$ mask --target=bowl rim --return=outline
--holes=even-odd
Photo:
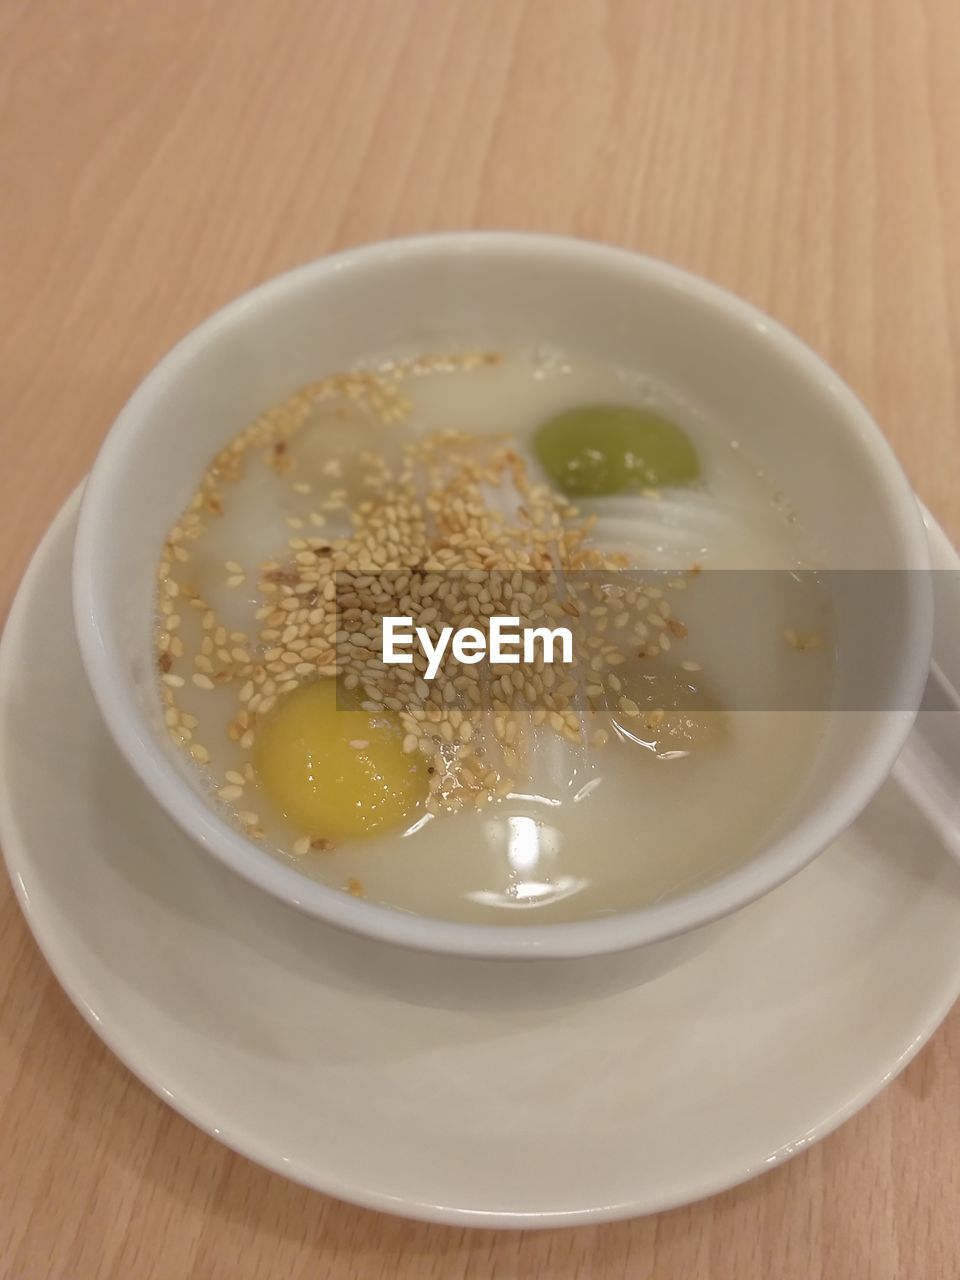
[[[858,816],[887,776],[912,726],[926,680],[932,644],[933,606],[928,573],[911,574],[912,605],[906,626],[897,710],[885,713],[871,743],[833,801],[801,821],[731,873],[690,893],[646,907],[572,922],[506,925],[455,922],[372,903],[316,881],[257,846],[229,825],[178,772],[117,673],[118,639],[104,629],[101,603],[108,576],[98,550],[124,459],[136,446],[145,408],[159,398],[214,337],[266,302],[275,302],[334,276],[440,252],[473,255],[487,252],[579,260],[587,266],[616,266],[639,281],[665,285],[751,329],[808,379],[820,383],[835,399],[875,476],[908,567],[928,569],[931,562],[919,504],[887,440],[861,401],[820,356],[776,320],[724,288],[671,264],[628,249],[577,238],[520,231],[447,231],[374,242],[315,259],[265,281],[222,307],[186,334],[142,380],[107,432],[84,488],[74,549],[73,574],[74,618],[83,665],[101,715],[125,759],[155,800],[196,843],[253,885],[327,923],[382,941],[432,952],[486,958],[566,958],[609,953],[668,939],[728,915],[778,886],[809,863]]]

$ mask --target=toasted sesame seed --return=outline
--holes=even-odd
[[[241,475],[245,454],[253,453],[285,478],[295,464],[287,444],[319,398],[355,400],[383,423],[402,420],[411,408],[396,386],[419,362],[394,362],[390,378],[362,372],[331,376],[266,413],[221,451],[166,545],[157,587],[158,610],[166,609],[156,651],[170,660],[184,649],[172,600],[186,597],[202,614],[199,646],[188,641],[192,683],[203,690],[223,686],[236,701],[226,737],[248,751],[253,746],[256,723],[284,696],[317,679],[339,676],[346,688],[364,691],[363,710],[400,717],[405,754],[423,753],[429,763],[433,812],[484,804],[509,793],[536,744],[524,727],[543,727],[571,743],[582,743],[581,717],[598,715],[593,701],[579,702],[585,671],[587,700],[622,694],[623,682],[613,671],[627,656],[606,637],[627,634],[641,657],[653,657],[687,634],[658,589],[610,583],[585,589],[563,569],[619,567],[630,563],[621,553],[603,553],[584,542],[592,523],[542,485],[531,484],[516,451],[449,432],[403,444],[398,465],[372,453],[362,454],[364,496],[351,504],[348,533],[322,534],[328,512],[345,508],[350,495],[344,487],[310,503],[309,531],[298,514],[287,519],[293,535],[283,556],[251,568],[257,629],[229,634],[194,589],[173,581],[183,544],[204,532],[199,513],[222,508],[221,491]],[[563,620],[576,634],[579,653],[571,668],[555,670],[540,657],[482,675],[473,667],[446,662],[434,681],[425,680],[426,661],[417,653],[409,666],[390,671],[380,659],[380,618],[389,612],[413,615],[432,631],[449,624],[484,627],[497,612],[518,615],[527,626]],[[513,485],[519,499],[517,521],[505,521],[487,496],[505,482]],[[231,589],[247,581],[239,560],[222,561]],[[190,734],[197,725],[171,706],[171,732]],[[227,789],[254,779],[234,768],[225,774]],[[306,481],[284,479],[292,492],[305,496],[312,488]],[[608,731],[597,728],[586,736],[590,745],[603,745]],[[330,459],[322,471],[339,477],[340,461]],[[647,627],[658,628],[658,644],[647,644]],[[451,368],[471,367],[458,357],[445,357]],[[258,815],[245,811],[251,830],[260,826]],[[177,686],[177,676],[163,685],[167,695]],[[367,739],[350,739],[355,750],[368,745]]]

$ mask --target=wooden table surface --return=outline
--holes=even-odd
[[[217,306],[266,277],[338,246],[433,228],[501,227],[572,233],[643,249],[711,277],[767,309],[819,350],[860,393],[892,440],[921,497],[960,539],[960,5],[950,0],[214,0],[0,0],[0,440],[0,614],[4,615],[32,549],[134,386],[172,342]],[[150,1095],[96,1040],[48,973],[5,883],[0,888],[0,1275],[12,1278],[293,1278],[627,1277],[631,1280],[951,1280],[960,1274],[960,1008],[886,1093],[831,1138],[762,1179],[684,1210],[613,1226],[520,1235],[406,1224],[305,1192],[216,1145]]]

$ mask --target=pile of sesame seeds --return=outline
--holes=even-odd
[[[631,558],[590,544],[591,524],[564,498],[531,480],[524,460],[509,439],[444,432],[402,443],[392,454],[363,454],[359,489],[329,488],[304,517],[289,517],[292,534],[282,554],[249,566],[234,558],[223,563],[226,588],[254,585],[260,602],[251,631],[229,629],[190,579],[192,547],[224,512],[230,488],[258,460],[301,497],[311,498],[311,480],[302,477],[289,443],[321,402],[354,407],[385,427],[404,422],[411,410],[402,383],[420,373],[475,367],[498,359],[491,352],[430,358],[335,376],[308,386],[237,435],[210,465],[185,513],[167,536],[158,570],[157,657],[167,731],[200,766],[211,765],[210,734],[224,730],[180,706],[186,684],[203,692],[226,689],[233,705],[225,732],[236,757],[216,783],[217,794],[249,836],[263,836],[261,817],[245,800],[257,790],[251,755],[259,725],[282,697],[317,679],[338,677],[344,702],[399,721],[404,752],[426,755],[431,786],[424,808],[434,814],[489,804],[513,791],[523,775],[539,732],[552,732],[574,749],[603,747],[622,720],[656,733],[665,711],[632,697],[626,664],[659,658],[688,635],[667,597],[686,588],[685,574],[650,583],[623,574]],[[448,658],[435,680],[426,681],[426,657],[415,650],[411,666],[389,666],[382,661],[382,617],[409,615],[435,639],[443,626],[487,628],[492,615],[518,616],[521,627],[567,625],[574,634],[574,662],[568,666],[536,659],[509,665],[461,665]],[[187,653],[180,623],[187,608],[200,615],[199,642]],[[292,846],[297,855],[330,846],[323,838],[301,835]],[[334,484],[339,473],[332,459],[325,473]],[[687,659],[679,665],[692,673],[700,665]],[[336,535],[326,532],[330,520],[343,526]]]

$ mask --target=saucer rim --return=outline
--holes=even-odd
[[[590,1206],[584,1209],[540,1210],[512,1212],[411,1199],[343,1181],[334,1174],[324,1178],[301,1161],[280,1160],[244,1126],[217,1124],[207,1105],[179,1091],[174,1096],[152,1068],[149,1053],[141,1055],[116,1027],[106,1025],[70,975],[69,946],[63,948],[33,907],[23,873],[32,865],[26,838],[21,837],[14,798],[7,788],[4,760],[8,746],[0,724],[0,831],[3,859],[18,902],[34,941],[63,991],[95,1034],[139,1081],[197,1128],[245,1159],[308,1188],[364,1208],[424,1222],[491,1229],[532,1229],[595,1224],[654,1214],[685,1206],[738,1186],[778,1166],[829,1135],[869,1103],[900,1074],[931,1038],[960,996],[960,954],[959,950],[951,984],[946,984],[941,998],[931,1006],[920,1031],[887,1069],[883,1069],[798,1139],[731,1175],[725,1174],[688,1187],[676,1194]],[[0,637],[0,708],[12,668],[13,637],[18,633],[32,608],[35,585],[42,579],[48,559],[60,552],[58,542],[76,519],[83,486],[82,482],[60,509],[37,546],[20,583]],[[960,558],[934,517],[920,504],[935,567],[960,567]]]

